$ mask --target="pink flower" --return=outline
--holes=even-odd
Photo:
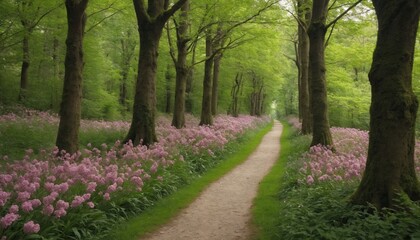
[[[37,233],[40,231],[40,225],[33,222],[34,221],[29,221],[24,224],[23,229],[24,233],[28,234]]]
[[[47,205],[43,207],[43,209],[42,213],[47,216],[51,216],[54,211],[54,207],[51,205]]]
[[[9,209],[9,213],[18,213],[19,210],[19,206],[17,205],[12,205]]]
[[[109,193],[105,193],[103,196],[105,200],[109,201],[110,199],[110,194]]]
[[[71,207],[74,208],[80,206],[84,201],[85,203],[85,199],[81,196],[75,196],[71,204]]]
[[[306,181],[308,185],[310,185],[314,183],[314,179],[313,179],[312,175],[311,175],[307,176],[307,177]]]
[[[91,193],[94,192],[97,186],[97,183],[95,182],[89,182],[87,188],[87,192]]]
[[[150,171],[152,174],[157,172],[158,165],[156,162],[151,166]]]
[[[0,189],[0,207],[4,206],[9,199],[9,198],[11,194],[12,193],[1,191]]]
[[[107,192],[110,193],[115,192],[117,189],[117,184],[115,183],[113,184],[109,186],[108,185]]]
[[[142,187],[144,184],[141,178],[136,176],[135,176],[131,178],[131,181],[138,187]]]
[[[14,213],[9,213],[7,214],[3,217],[0,219],[0,224],[4,229],[8,227],[20,217],[18,214]]]
[[[65,209],[61,208],[59,209],[58,209],[54,211],[54,215],[56,218],[60,218],[66,215],[67,213]]]
[[[88,194],[83,194],[83,196],[82,196],[84,199],[86,201],[90,199],[91,195],[90,193],[86,193]]]
[[[22,207],[21,205],[23,211],[27,213],[33,211],[32,202],[30,201],[26,201],[22,203]]]
[[[32,204],[33,207],[35,208],[40,206],[41,205],[41,201],[38,199],[33,199],[31,200],[30,200]]]
[[[69,207],[69,203],[65,201],[61,200],[59,200],[58,202],[57,200],[56,207],[58,209],[68,209]]]
[[[93,202],[87,202],[87,204],[90,208],[94,208],[95,206]]]
[[[19,192],[18,194],[17,201],[20,202],[24,202],[26,201],[30,198],[31,194],[30,193],[25,191],[26,192]]]

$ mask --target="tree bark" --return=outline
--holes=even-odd
[[[159,42],[162,34],[163,28],[168,19],[184,4],[186,0],[180,0],[173,5],[168,9],[169,5],[167,0],[149,0],[146,8],[143,0],[133,0],[134,7],[136,12],[140,41],[140,47],[138,67],[138,73],[133,110],[133,115],[131,125],[124,142],[131,140],[135,146],[140,144],[149,146],[157,141],[155,130],[156,94],[156,76],[158,52]]]
[[[187,77],[186,90],[185,109],[186,112],[188,113],[192,113],[193,111],[193,100],[192,96],[193,90],[194,70],[195,58],[196,52],[196,48],[197,47],[193,46],[191,62],[191,65],[188,69]]]
[[[211,106],[211,111],[213,116],[217,115],[218,101],[219,81],[220,65],[223,54],[221,51],[220,53],[218,53],[214,56],[213,71],[212,95]],[[222,47],[223,43],[224,33],[222,29],[222,25],[223,24],[219,23],[216,34],[213,40],[213,45],[212,47],[213,51]]]
[[[238,98],[242,85],[243,81],[242,80],[243,74],[241,73],[237,73],[237,74],[234,81],[231,92],[232,102],[231,101],[230,114],[234,117],[238,117],[239,115],[239,96]]]
[[[32,31],[27,20],[22,20],[22,25],[24,29],[24,34],[22,42],[22,63],[21,67],[20,86],[20,90],[19,94],[18,99],[21,102],[25,100],[28,86],[28,72],[30,64],[29,39]]]
[[[309,37],[306,30],[308,25],[310,24],[311,16],[309,5],[309,1],[305,0],[298,0],[298,15],[300,22],[298,25],[298,59],[300,68],[299,69],[300,74],[299,75],[299,102],[300,110],[299,110],[302,122],[302,134],[312,134],[312,117],[310,108],[309,87]]]
[[[187,0],[181,9],[180,23],[177,30],[177,47],[178,51],[176,63],[176,75],[175,98],[172,125],[178,129],[185,127],[186,89],[188,77],[188,67],[186,62],[188,53],[188,46],[187,44],[189,40],[187,36],[188,32],[188,22],[189,0]]]
[[[203,83],[203,88],[202,105],[200,125],[213,125],[213,119],[211,110],[212,96],[212,74],[214,59],[212,56],[213,54],[211,33],[208,31],[206,34],[206,57],[204,74]]]
[[[165,76],[166,80],[166,100],[165,113],[169,114],[170,112],[171,114],[171,102],[172,96],[171,85],[171,81],[172,77],[170,71],[170,66],[168,63]]]
[[[59,104],[57,88],[57,84],[60,79],[59,68],[60,64],[59,63],[59,41],[57,37],[54,37],[53,44],[53,52],[52,56],[53,64],[53,78],[51,81],[51,103],[50,107],[55,111],[59,111]]]
[[[75,0],[66,0],[65,5],[66,5],[68,28],[66,43],[67,47],[65,61],[65,71],[63,91],[60,112],[60,120],[56,143],[57,147],[61,150],[64,150],[69,153],[75,153],[78,149],[78,140],[80,123],[81,111],[82,85],[83,63],[83,42],[84,30],[87,17],[85,11],[89,0],[73,1]]]
[[[215,116],[217,114],[218,102],[219,81],[220,65],[222,54],[219,54],[214,57],[213,76],[212,91],[211,110],[213,116]]]
[[[311,99],[313,118],[313,136],[311,146],[320,144],[326,146],[332,146],[333,144],[330,128],[328,113],[327,98],[326,79],[325,74],[326,70],[325,63],[325,54],[324,52],[325,48],[324,41],[325,43],[326,25],[326,19],[328,8],[328,4],[329,0],[313,0],[312,16],[312,20],[308,30],[308,34],[310,39],[310,49],[309,53],[311,74]]]
[[[418,101],[412,89],[412,74],[415,43],[419,20],[420,4],[419,0],[391,0],[387,1],[373,0],[378,22],[378,36],[371,69],[369,75],[372,91],[370,127],[370,136],[367,163],[363,177],[358,189],[352,197],[352,202],[358,204],[365,204],[370,203],[380,209],[386,207],[395,207],[399,194],[405,194],[414,201],[420,200],[420,185],[415,173],[414,160],[415,138],[415,125]]]
[[[158,49],[159,42],[163,28],[163,26],[147,22],[139,23],[140,43],[140,48],[138,66],[138,70],[134,102],[132,122],[128,134],[126,138],[126,142],[131,140],[135,146],[141,144],[146,145],[150,145],[157,141],[155,130],[156,93],[156,83],[155,83],[157,67]]]

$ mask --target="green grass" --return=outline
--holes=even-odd
[[[149,232],[153,231],[163,224],[167,222],[196,199],[205,188],[211,183],[215,181],[230,171],[235,167],[246,160],[249,155],[256,149],[264,135],[271,130],[273,124],[270,124],[258,132],[254,137],[244,144],[242,145],[232,154],[225,156],[225,160],[214,168],[205,173],[202,177],[195,180],[191,184],[180,189],[180,190],[156,203],[156,205],[146,210],[139,215],[121,224],[114,230],[110,239],[126,240],[131,239],[137,239]]]
[[[282,180],[287,173],[286,166],[288,159],[292,156],[303,152],[308,146],[308,137],[302,137],[296,138],[296,131],[291,128],[287,123],[283,123],[283,131],[280,140],[281,147],[279,159],[268,174],[263,179],[260,184],[257,196],[254,201],[252,210],[253,218],[253,222],[256,228],[255,239],[279,239],[276,235],[279,218],[279,214],[281,206],[281,202],[279,198],[279,193],[284,184]]]
[[[15,160],[20,159],[24,156],[26,150],[31,148],[35,151],[35,155],[41,149],[49,148],[53,147],[57,131],[56,127],[51,125],[38,122],[30,124],[25,123],[21,122],[15,122],[13,123],[6,123],[0,124],[0,156],[8,155],[11,160]]]
[[[57,134],[57,126],[37,121],[32,123],[18,122],[6,123],[0,124],[0,158],[5,155],[9,156],[10,161],[15,160],[20,160],[25,154],[25,150],[29,149],[33,149],[36,155],[41,149],[50,149],[54,147]],[[111,130],[103,131],[95,129],[89,129],[85,130],[81,130],[79,136],[79,148],[84,149],[89,142],[94,147],[101,149],[101,144],[105,143],[109,145],[114,145],[115,141],[124,137],[125,131],[119,130]]]

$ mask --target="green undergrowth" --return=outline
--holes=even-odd
[[[164,180],[172,182],[163,182],[160,187],[165,191],[160,197],[152,199],[146,196],[135,204],[145,205],[142,201],[147,199],[149,206],[142,210],[140,214],[125,221],[118,225],[106,239],[119,239],[117,240],[137,239],[149,232],[155,231],[158,227],[167,222],[184,208],[188,206],[209,184],[215,181],[246,160],[249,155],[254,151],[259,144],[263,136],[272,128],[272,123],[263,128],[249,133],[232,143],[229,143],[223,153],[217,153],[217,162],[211,159],[196,159],[196,161],[186,160],[186,162],[191,162],[196,166],[192,166],[195,172],[191,173],[191,165],[187,171],[182,165],[169,176],[164,176]],[[149,196],[156,195],[154,193]]]
[[[264,177],[259,186],[258,194],[254,201],[252,212],[253,216],[253,222],[256,227],[255,239],[278,239],[277,234],[278,218],[278,214],[280,210],[281,203],[279,197],[280,189],[286,187],[286,183],[282,180],[288,173],[288,169],[285,167],[287,162],[297,157],[306,150],[309,144],[309,138],[304,136],[299,136],[297,132],[286,123],[283,121],[283,130],[280,141],[281,148],[279,158],[278,160],[269,173],[269,174]]]
[[[17,122],[0,123],[0,160],[3,156],[7,155],[10,160],[21,160],[25,154],[25,150],[29,149],[33,149],[35,154],[38,154],[40,149],[50,149],[54,147],[57,134],[58,127],[55,125],[38,121],[29,124],[24,122]],[[80,149],[85,148],[87,144],[91,143],[92,146],[100,149],[102,144],[113,145],[115,141],[124,137],[125,131],[119,130],[108,130],[104,131],[99,129],[89,129],[87,130],[82,130],[79,135],[79,141]]]
[[[256,239],[280,239],[284,240],[305,239],[324,239],[331,240],[352,239],[356,240],[373,239],[399,239],[416,240],[420,239],[420,204],[402,200],[406,210],[397,211],[386,209],[379,212],[371,206],[355,206],[349,204],[349,198],[358,186],[359,181],[334,182],[326,182],[314,184],[309,186],[298,181],[301,177],[298,169],[303,165],[299,157],[307,148],[309,141],[308,137],[296,135],[285,123],[285,129],[281,140],[282,148],[279,162],[261,184],[253,211],[257,232]]]

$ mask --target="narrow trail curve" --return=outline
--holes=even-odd
[[[276,121],[272,130],[263,137],[262,141],[256,150],[250,155],[246,161],[218,180],[210,185],[191,205],[181,211],[179,215],[161,228],[141,239],[156,240],[200,240],[215,239],[219,240],[242,239],[249,239],[252,233],[250,224],[251,218],[251,211],[252,201],[256,196],[259,183],[268,172],[278,158],[280,150],[280,137],[282,130],[282,125]]]

